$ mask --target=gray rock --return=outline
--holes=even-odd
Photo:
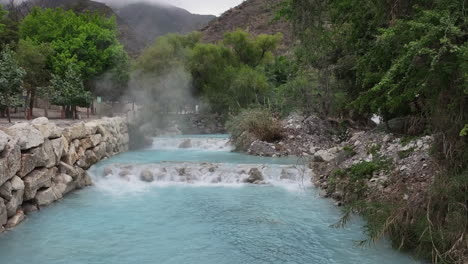
[[[95,153],[91,150],[86,150],[84,155],[76,164],[80,167],[84,169],[87,169],[91,167],[91,166],[95,164],[99,161]]]
[[[5,226],[8,229],[14,228],[15,227],[22,222],[25,218],[24,212],[21,210],[19,210],[15,215],[8,220]]]
[[[75,124],[72,126],[64,129],[63,135],[67,138],[68,141],[71,141],[75,139],[81,139],[87,136],[87,132],[85,124],[81,122],[82,123]]]
[[[64,155],[65,151],[68,147],[68,143],[65,138],[65,137],[62,136],[62,137],[55,139],[54,139],[50,141],[52,146],[53,152],[55,156],[55,161],[56,161],[55,165],[57,165],[61,162],[60,161]]]
[[[145,182],[153,182],[154,180],[154,176],[153,172],[147,169],[145,170],[143,170],[140,175],[140,180],[144,181]]]
[[[192,147],[192,143],[190,139],[187,139],[183,141],[178,147],[184,149],[190,148]]]
[[[113,174],[113,169],[111,167],[108,167],[104,168],[103,172],[103,176],[106,177]]]
[[[50,187],[52,183],[51,181],[52,177],[56,174],[57,170],[56,168],[48,169],[44,168],[35,170],[23,178],[24,184],[25,185],[24,200],[27,201],[33,199],[36,195],[37,191],[41,188]]]
[[[27,123],[20,123],[15,125],[8,128],[9,134],[17,138],[21,150],[25,150],[37,147],[44,143],[44,137],[42,133],[31,125]]]
[[[40,131],[45,139],[53,139],[61,137],[62,134],[64,130],[56,126],[56,124],[49,122],[48,118],[43,117],[39,117],[41,118],[34,119],[31,123],[36,129]]]
[[[5,148],[7,144],[10,140],[10,136],[7,135],[7,134],[0,130],[0,153],[2,153]]]
[[[12,198],[6,203],[7,213],[8,217],[11,217],[16,214],[17,211],[21,206],[23,202],[24,190],[24,184],[22,189],[12,191]]]
[[[335,149],[332,149],[328,150],[321,150],[317,151],[314,155],[314,161],[319,162],[323,161],[325,162],[329,162],[336,158],[336,155],[332,153],[334,150]]]
[[[20,148],[16,140],[9,141],[0,157],[0,187],[7,181],[13,177],[19,170],[21,166],[21,153]]]
[[[249,177],[244,180],[244,182],[254,184],[252,183],[259,182],[260,182],[264,180],[263,176],[259,169],[257,168],[251,168],[249,172]]]
[[[25,214],[29,214],[29,213],[37,211],[38,209],[36,205],[31,203],[25,203],[22,205],[22,209]]]
[[[35,197],[35,200],[38,206],[45,206],[49,205],[55,201],[59,200],[63,197],[61,192],[57,189],[55,185],[46,189],[38,191]]]
[[[12,198],[12,185],[10,181],[5,182],[0,188],[0,197],[8,201]]]
[[[25,153],[21,155],[21,168],[18,173],[19,176],[22,177],[26,176],[28,174],[36,168],[37,161],[36,154],[29,153]]]
[[[53,147],[51,141],[47,138],[42,145],[36,148],[30,150],[31,154],[35,155],[36,161],[35,167],[45,167],[50,168],[56,165],[57,162]]]
[[[8,219],[6,207],[4,202],[3,198],[0,198],[0,227],[5,225],[6,224]]]

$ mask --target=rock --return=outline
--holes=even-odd
[[[140,175],[140,180],[144,181],[145,182],[153,182],[154,180],[154,176],[153,172],[147,169],[145,170],[143,170]]]
[[[57,127],[55,123],[51,123],[48,119],[44,117],[39,117],[41,118],[34,119],[31,123],[36,129],[40,131],[45,139],[53,139],[61,137],[62,133],[63,132],[61,128]]]
[[[65,138],[65,137],[62,136],[62,137],[55,139],[54,139],[50,141],[52,146],[53,152],[55,156],[55,161],[56,161],[55,165],[57,165],[59,164],[62,157],[63,156],[66,149],[67,147],[68,149],[68,143]]]
[[[73,182],[73,178],[69,175],[61,173],[62,174],[59,174],[55,177],[53,179],[53,183],[55,184],[55,188],[57,192],[61,194],[63,196],[71,191],[73,191],[75,188],[76,187],[74,183]]]
[[[22,209],[25,214],[30,214],[28,213],[34,212],[38,210],[37,206],[31,203],[25,203],[22,205]]]
[[[57,162],[56,157],[52,144],[49,139],[46,139],[42,145],[43,146],[36,147],[38,148],[31,149],[29,153],[35,155],[35,160],[36,162],[35,167],[45,167],[50,168],[56,165]]]
[[[15,176],[11,181],[12,189],[12,197],[6,204],[8,217],[12,217],[20,207],[23,202],[24,191],[25,187],[23,182],[19,177]]]
[[[25,218],[24,212],[22,210],[18,210],[18,212],[12,217],[8,220],[5,227],[8,229],[14,228],[15,227],[22,222]]]
[[[7,134],[0,130],[0,153],[2,153],[5,148],[7,144],[10,140],[10,136],[7,135]]]
[[[280,177],[280,180],[294,180],[295,178],[295,174],[291,171],[286,169],[282,169]]]
[[[35,197],[35,202],[40,206],[45,206],[49,205],[55,201],[59,200],[63,197],[61,192],[57,190],[57,189],[55,185],[46,189],[38,191]]]
[[[37,158],[36,159],[36,154],[26,153],[25,153],[21,155],[21,168],[18,173],[19,176],[22,177],[26,176],[28,174],[36,168]]]
[[[336,155],[332,153],[334,150],[335,149],[332,149],[328,150],[321,150],[317,151],[314,155],[314,161],[319,162],[329,162],[335,159]]]
[[[65,154],[62,160],[67,164],[70,165],[74,165],[77,161],[79,158],[77,151],[76,153],[76,148],[74,144],[70,144],[70,146],[68,152],[65,152]]]
[[[186,148],[191,148],[192,146],[191,140],[189,139],[187,139],[183,141],[179,146],[179,148],[188,149]]]
[[[131,173],[129,170],[123,170],[119,172],[119,176],[122,178],[128,177]]]
[[[113,174],[113,169],[111,167],[108,167],[104,168],[103,172],[103,176],[106,177]]]
[[[27,123],[20,123],[15,125],[8,128],[9,134],[17,138],[21,150],[27,150],[32,148],[37,147],[44,143],[44,137],[42,133],[31,125]]]
[[[12,198],[12,185],[10,181],[8,181],[0,187],[0,197],[8,201]]]
[[[244,182],[253,184],[254,183],[258,181],[259,182],[263,181],[264,179],[262,174],[258,168],[251,168],[249,172],[249,177],[244,180]]]
[[[84,155],[77,163],[78,166],[84,169],[88,169],[89,168],[93,165],[97,163],[99,161],[98,158],[95,153],[91,150],[86,150]]]
[[[57,170],[56,168],[48,169],[44,168],[35,170],[23,178],[24,183],[25,187],[24,198],[27,201],[33,199],[36,195],[37,191],[41,188],[50,187],[52,183],[51,181],[52,177],[56,174]]]
[[[6,207],[4,202],[3,198],[0,198],[0,226],[4,226],[7,222],[8,219]]]
[[[21,164],[21,153],[20,148],[16,140],[10,140],[3,151],[0,156],[0,186],[2,186],[5,182],[14,177],[16,173],[20,170]]]
[[[64,129],[63,135],[66,137],[68,141],[71,141],[75,139],[81,139],[87,136],[87,132],[85,124],[81,122],[70,127]]]
[[[98,134],[94,134],[96,135],[91,135],[89,138],[91,141],[93,147],[95,147],[99,145],[102,141],[102,135]]]

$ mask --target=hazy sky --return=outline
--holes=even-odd
[[[122,3],[143,2],[141,1],[151,2],[166,3],[183,8],[193,13],[200,14],[212,14],[218,16],[229,9],[238,5],[244,1],[242,0],[94,0],[97,1],[111,3]]]

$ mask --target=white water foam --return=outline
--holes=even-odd
[[[229,142],[229,138],[219,138],[215,137],[211,138],[199,137],[158,137],[153,139],[152,149],[169,150],[185,149],[192,150],[220,151],[233,151],[233,146]]]
[[[191,186],[212,186],[235,187],[246,186],[245,180],[249,177],[249,172],[253,169],[258,169],[261,173],[264,179],[261,184],[277,186],[292,190],[299,190],[310,186],[311,182],[310,178],[312,174],[311,170],[303,166],[285,165],[236,164],[214,163],[165,162],[164,163],[136,165],[124,164],[113,164],[105,168],[97,169],[90,171],[96,187],[115,193],[125,193],[146,190],[151,187],[158,186],[178,185]],[[154,182],[146,182],[141,179],[141,175],[145,172],[150,172],[154,179]]]

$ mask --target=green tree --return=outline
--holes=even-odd
[[[63,76],[56,74],[52,74],[51,86],[49,89],[50,97],[53,104],[59,105],[63,107],[65,111],[65,118],[77,118],[77,107],[89,107],[93,100],[93,94],[85,89],[82,78],[78,70],[70,66],[66,71]]]
[[[28,93],[29,103],[29,109],[28,118],[32,118],[32,112],[34,105],[34,101],[36,97],[37,89],[41,87],[46,87],[51,77],[51,70],[48,66],[48,60],[53,53],[52,49],[48,43],[37,44],[29,39],[21,39],[18,45],[17,54],[18,61],[22,68],[27,72],[24,81],[24,86]]]
[[[61,9],[46,9],[34,8],[29,15],[24,18],[20,25],[20,35],[21,39],[28,39],[37,44],[49,44],[53,51],[50,61],[52,70],[56,74],[63,75],[72,64],[85,80],[90,80],[112,69],[125,52],[117,37],[116,22],[115,17],[107,18],[94,13],[77,14],[72,11],[65,11]]]
[[[11,123],[10,111],[10,107],[16,99],[21,96],[23,79],[26,73],[18,64],[18,62],[16,61],[14,52],[7,46],[0,54],[0,105],[7,109],[6,110],[9,122]]]

